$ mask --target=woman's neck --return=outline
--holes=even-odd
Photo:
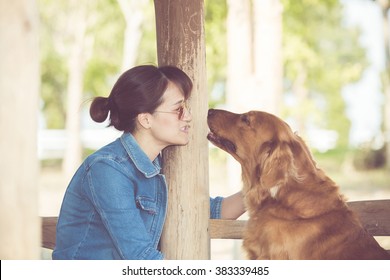
[[[156,143],[155,139],[148,133],[140,131],[134,131],[132,134],[133,136],[136,140],[138,144],[148,157],[153,162],[156,158],[165,147]]]

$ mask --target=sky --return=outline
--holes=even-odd
[[[360,41],[363,47],[367,48],[367,56],[370,63],[369,68],[365,71],[361,80],[344,88],[343,95],[347,103],[347,116],[351,119],[352,123],[350,134],[350,143],[355,146],[371,140],[380,133],[381,112],[383,101],[383,96],[381,92],[381,87],[380,74],[384,67],[384,52],[383,45],[381,13],[380,9],[375,2],[367,0],[341,0],[345,8],[345,20],[347,24],[354,25],[358,25],[362,31]]]

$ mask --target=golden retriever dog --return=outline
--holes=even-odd
[[[348,207],[336,184],[320,169],[316,165],[308,148],[300,137],[294,133],[286,123],[277,117],[266,112],[254,111],[243,114],[237,114],[226,111],[210,109],[207,120],[210,130],[208,138],[213,144],[231,154],[242,165],[243,194],[249,217],[243,238],[243,246],[250,259],[334,259],[390,259],[390,256],[362,226],[358,218]]]

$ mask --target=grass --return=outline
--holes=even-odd
[[[319,168],[323,169],[327,174],[331,178],[339,185],[342,191],[378,192],[390,192],[390,172],[383,167],[379,168],[362,170],[356,169],[354,161],[359,153],[359,151],[339,151],[335,150],[324,154],[315,153],[314,156]]]

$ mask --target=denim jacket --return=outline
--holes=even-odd
[[[66,191],[62,204],[57,225],[56,246],[52,254],[53,259],[162,259],[164,255],[157,249],[166,215],[167,201],[167,188],[165,178],[160,172],[160,156],[151,162],[130,133],[124,133],[120,138],[97,151],[86,159],[74,175]],[[222,196],[210,199],[210,218],[220,218]]]

